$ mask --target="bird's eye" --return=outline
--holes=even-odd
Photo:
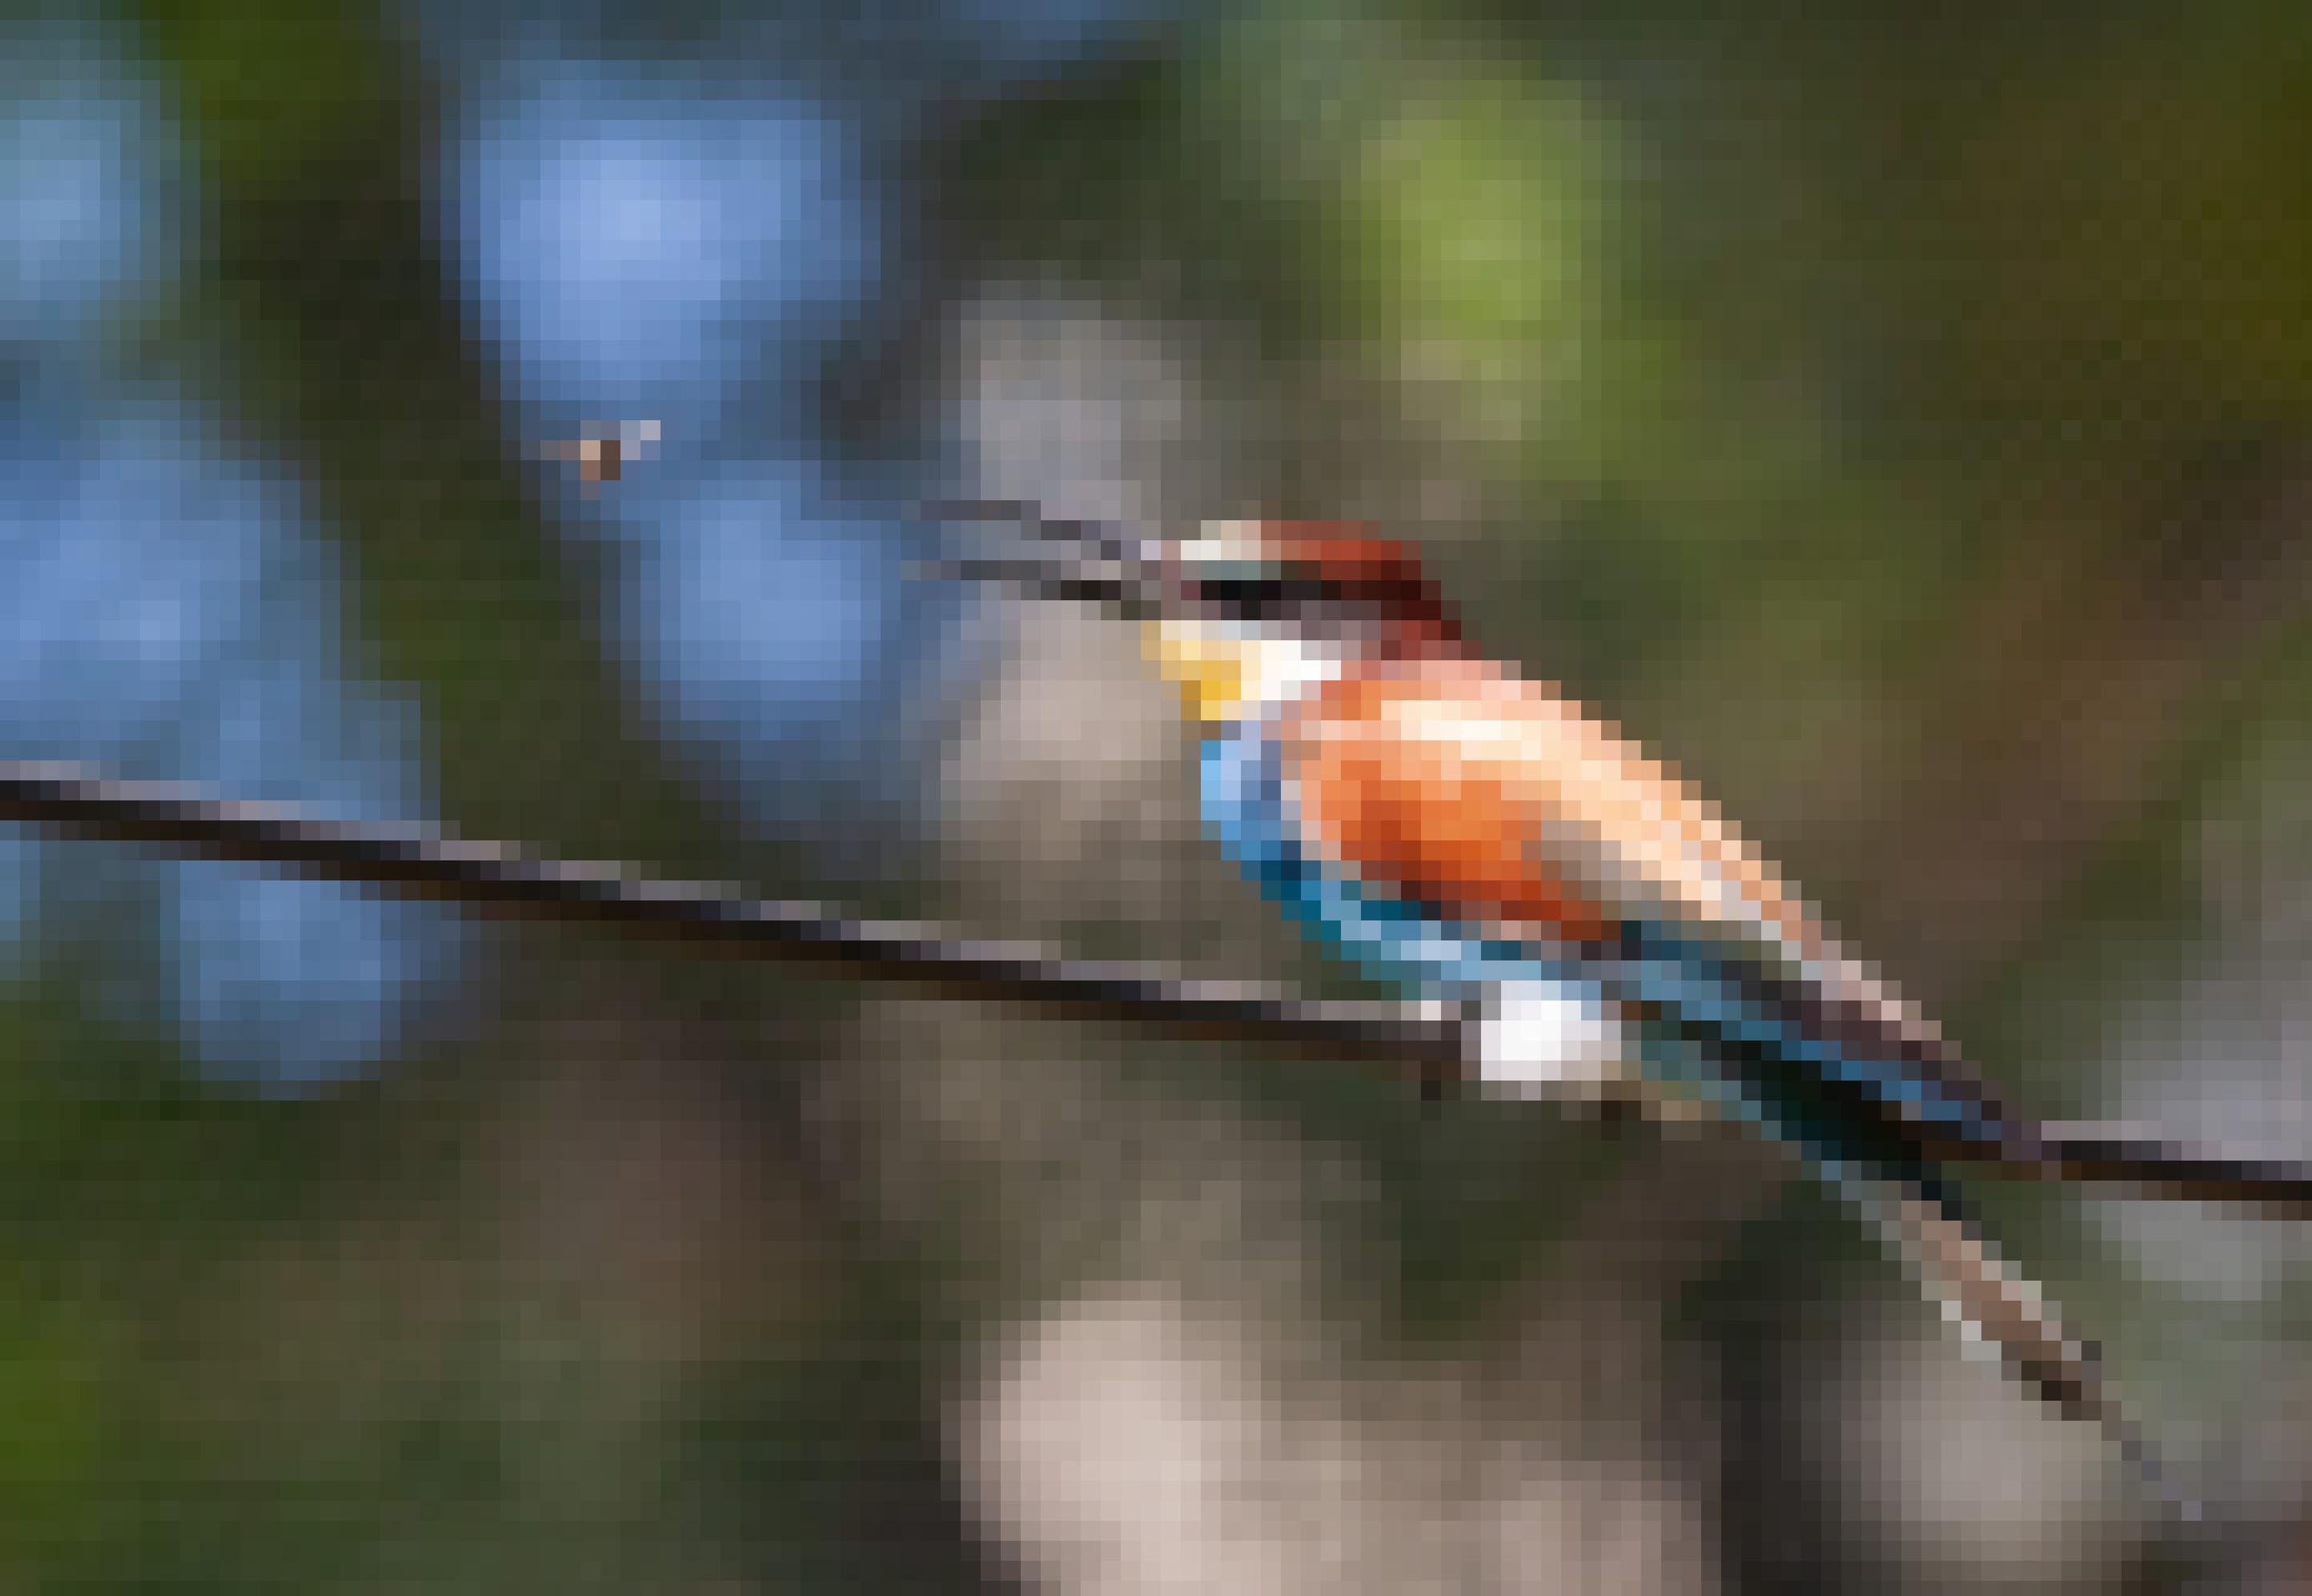
[[[1207,577],[1195,584],[1196,597],[1204,605],[1232,618],[1257,619],[1274,614],[1278,606],[1279,585],[1272,579],[1247,576]]]
[[[1211,609],[1229,618],[1255,621],[1271,619],[1297,613],[1321,596],[1318,584],[1289,576],[1217,575],[1198,580],[1194,589],[1197,599]]]

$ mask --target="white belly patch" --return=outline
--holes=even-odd
[[[1478,1000],[1477,1073],[1480,1085],[1493,1095],[1562,1101],[1627,1096],[1641,1076],[1622,1023],[1592,994],[1575,983],[1535,979],[1492,983]]]

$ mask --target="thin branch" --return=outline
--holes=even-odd
[[[114,781],[67,764],[0,764],[0,821],[37,824],[73,837],[159,848],[172,854],[248,863],[308,878],[375,886],[398,897],[451,903],[499,918],[596,924],[705,951],[809,965],[861,979],[906,982],[944,996],[1014,999],[1080,1017],[1125,1021],[1204,1040],[1246,1041],[1338,1059],[1428,1070],[1458,1070],[1464,1057],[1458,1023],[1390,1003],[1304,1000],[1273,984],[1194,979],[1160,965],[1063,958],[1035,944],[972,939],[927,923],[862,920],[819,903],[751,899],[727,884],[654,879],[626,863],[556,860],[508,843],[465,842],[410,826],[315,818],[286,805],[211,800],[180,784]]]
[[[1452,1013],[1402,1003],[1308,1000],[1271,984],[1197,979],[1153,963],[1065,959],[1033,944],[971,939],[929,923],[858,920],[824,904],[752,899],[724,884],[659,880],[622,863],[552,860],[510,844],[460,841],[408,826],[313,818],[287,805],[212,800],[178,784],[113,781],[68,764],[0,764],[0,821],[38,825],[74,838],[129,843],[182,856],[235,860],[303,877],[372,886],[397,896],[451,903],[498,917],[601,925],[710,952],[807,965],[858,979],[893,981],[950,997],[1016,1000],[1055,1014],[1134,1025],[1178,1035],[1387,1066],[1430,1079],[1458,1077],[1469,1058],[1465,1025]],[[1964,1141],[1931,1148],[1937,1156],[2023,1178],[2122,1187],[2144,1195],[2237,1202],[2312,1215],[2312,1164],[2233,1159],[2125,1127],[2040,1124],[2011,1148]]]

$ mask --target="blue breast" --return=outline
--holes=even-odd
[[[1282,746],[1266,722],[1250,722],[1205,742],[1202,758],[1202,810],[1225,851],[1271,897],[1304,926],[1347,953],[1375,975],[1415,987],[1429,996],[1456,996],[1492,981],[1546,978],[1554,972],[1547,953],[1522,940],[1490,937],[1445,918],[1425,906],[1367,884],[1306,850],[1289,804]],[[1571,980],[1580,972],[1566,964],[1561,976]]]

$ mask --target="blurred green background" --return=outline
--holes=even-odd
[[[922,493],[977,491],[1086,514],[1349,516],[1420,542],[1481,643],[1587,699],[1707,789],[2026,1105],[2307,1156],[2312,1027],[2312,13],[2270,4],[1967,8],[1009,4],[296,6],[193,0],[105,13],[19,8],[0,29],[0,758],[60,757],[1121,952],[1333,984],[1196,833],[1188,733],[1093,617],[983,608],[905,580]],[[342,894],[20,836],[0,839],[0,1585],[38,1590],[472,1592],[2287,1591],[2312,1579],[2312,1307],[2301,1235],[2241,1217],[1987,1190],[2004,1248],[2068,1306],[2212,1509],[2197,1529],[2164,1522],[2104,1450],[1980,1371],[1843,1215],[1745,1147],[1476,1100],[1425,1108],[1397,1083],[365,903]],[[531,457],[541,440],[643,414],[665,419],[665,448],[598,494]]]

